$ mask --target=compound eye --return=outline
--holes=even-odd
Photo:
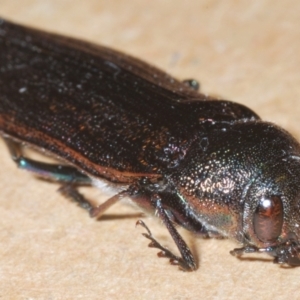
[[[278,196],[272,196],[268,198],[262,198],[259,203],[255,211],[254,216],[253,225],[254,223],[254,231],[259,240],[263,242],[273,242],[277,240],[281,233],[283,224],[283,206],[281,198]]]

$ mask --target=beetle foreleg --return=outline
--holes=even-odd
[[[247,246],[240,248],[236,248],[231,251],[230,250],[230,254],[237,257],[241,257],[244,253],[252,253],[259,252],[259,248],[256,247],[251,245],[247,245]]]
[[[178,265],[182,270],[189,271],[194,271],[197,267],[194,258],[190,250],[185,242],[174,226],[168,215],[162,205],[160,197],[157,195],[151,196],[151,201],[156,209],[156,213],[164,223],[178,248],[181,255],[181,257],[175,255],[167,249],[159,244],[160,243],[155,240],[147,226],[141,221],[138,221],[137,225],[141,225],[149,232],[144,234],[143,234],[146,238],[151,240],[149,247],[157,248],[161,250],[158,255],[161,257],[165,257],[170,259],[171,264]]]
[[[270,251],[267,247],[266,251],[276,258],[274,258],[274,263],[285,264],[287,264],[291,266],[300,266],[300,247],[299,243],[295,240],[294,239],[290,239],[284,242],[285,243],[280,244],[272,249],[271,247]]]
[[[290,266],[300,266],[300,246],[298,242],[293,239],[288,239],[288,240],[278,245],[264,248],[260,248],[250,245],[241,248],[237,248],[231,251],[230,250],[230,254],[239,257],[246,253],[266,253],[274,257],[274,263],[282,264],[286,264]]]

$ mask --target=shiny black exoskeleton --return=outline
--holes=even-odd
[[[13,24],[0,18],[0,129],[18,166],[46,178],[63,182],[61,192],[70,197],[90,212],[91,216],[98,217],[109,207],[124,197],[128,197],[144,210],[155,213],[165,224],[180,251],[181,256],[176,256],[159,244],[142,221],[137,222],[146,228],[145,236],[151,240],[151,246],[162,250],[161,254],[185,270],[196,270],[196,264],[190,250],[173,225],[178,224],[199,235],[210,237],[216,236],[229,237],[242,243],[243,247],[232,251],[236,256],[246,252],[266,252],[273,256],[276,262],[291,265],[300,265],[299,232],[300,212],[300,145],[290,134],[273,124],[263,121],[251,110],[239,104],[228,101],[214,99],[197,92],[197,84],[191,81],[180,82],[159,70],[133,58],[107,48]],[[98,207],[94,207],[75,190],[76,185],[91,184],[103,187],[103,183],[111,186],[116,194]],[[47,152],[65,161],[68,165],[50,165],[23,157],[19,144],[21,142]]]

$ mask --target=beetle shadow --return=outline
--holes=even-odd
[[[282,264],[274,263],[272,258],[263,258],[247,257],[236,257],[238,260],[243,261],[250,262],[254,261],[258,261],[266,263],[271,263],[269,262],[279,265],[280,269],[287,269],[285,270],[293,269],[298,267],[300,266],[286,265]]]
[[[115,220],[132,219],[139,219],[144,217],[146,216],[142,213],[130,213],[126,214],[105,214],[95,220],[98,222],[107,221]]]
[[[294,266],[284,265],[280,265],[280,268],[283,269],[293,269],[298,267],[300,266]]]
[[[273,260],[268,258],[264,258],[248,257],[235,257],[239,260],[242,261],[251,262],[258,261],[263,262],[267,262],[269,263],[273,261]]]

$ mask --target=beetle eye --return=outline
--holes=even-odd
[[[254,216],[253,225],[254,223],[254,231],[259,240],[263,242],[274,242],[278,238],[281,233],[282,228],[283,224],[283,206],[281,198],[278,196],[272,196],[268,198],[262,198],[259,203],[255,211]]]

